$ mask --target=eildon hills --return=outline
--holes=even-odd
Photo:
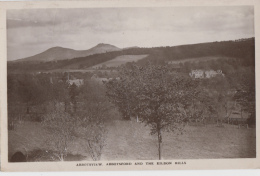
[[[89,49],[85,50],[76,50],[67,48],[59,47],[53,47],[43,52],[29,57],[16,60],[13,62],[45,62],[54,61],[71,59],[76,58],[89,56],[90,55],[104,53],[114,51],[120,51],[121,49],[113,45],[101,43]]]

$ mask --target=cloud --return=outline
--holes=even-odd
[[[192,43],[197,43],[221,40],[229,40],[254,36],[254,9],[250,6],[228,6],[224,7],[178,7],[138,8],[96,8],[74,9],[43,9],[7,10],[7,30],[8,60],[17,59],[33,55],[55,46],[60,46],[75,49],[88,49],[99,43],[108,43],[113,44],[119,47],[138,46],[142,47],[165,46],[169,46]]]

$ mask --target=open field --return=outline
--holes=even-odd
[[[106,62],[101,63],[91,67],[92,68],[98,68],[103,66],[104,64],[107,67],[117,67],[127,63],[128,62],[135,62],[144,58],[148,56],[149,55],[121,55],[123,56],[119,56],[113,59]]]
[[[210,159],[217,158],[250,158],[256,156],[255,144],[255,129],[239,129],[235,126],[226,124],[224,128],[218,127],[215,125],[210,125],[198,127],[199,126],[186,126],[185,131],[183,135],[175,135],[171,133],[163,133],[163,142],[162,159],[201,159],[206,158]],[[110,160],[123,160],[138,159],[147,160],[158,159],[157,142],[157,135],[151,136],[149,133],[149,129],[142,124],[134,121],[129,122],[125,121],[114,121],[114,128],[110,128],[108,135],[109,136],[107,145],[103,153],[103,159]]]
[[[91,69],[87,68],[89,69],[58,69],[49,71],[45,71],[41,73],[61,73],[76,72],[80,73],[93,72],[98,71],[103,73],[106,72],[117,72],[117,71],[113,69],[114,70],[110,69],[111,70],[107,69]]]
[[[206,158],[210,159],[217,158],[252,158],[256,156],[255,128],[246,129],[246,128],[239,129],[234,125],[223,125],[226,127],[218,127],[214,124],[203,126],[186,126],[183,135],[175,135],[172,133],[163,133],[163,142],[162,159],[201,159]],[[150,132],[148,127],[144,127],[144,125],[133,120],[132,121],[114,120],[107,124],[108,131],[107,135],[106,144],[101,157],[102,160],[151,160],[158,159],[157,142],[157,135],[152,136],[148,133]],[[48,133],[38,122],[25,122],[18,126],[15,131],[8,131],[9,139],[9,154],[13,154],[16,150],[26,150],[27,153],[38,150],[43,151],[49,150],[46,141]],[[68,151],[70,154],[66,160],[91,160],[86,151],[86,142],[79,137],[70,142]]]
[[[193,62],[195,63],[205,61],[209,61],[221,59],[229,59],[229,57],[215,56],[209,56],[205,57],[200,57],[194,58],[190,58],[179,60],[170,61],[167,63],[172,64],[178,64],[188,62]]]

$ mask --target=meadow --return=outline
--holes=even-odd
[[[149,55],[120,55],[122,56],[117,56],[117,57],[113,59],[91,67],[92,68],[98,68],[103,66],[104,64],[107,67],[117,67],[127,63],[128,62],[135,62],[144,58],[148,56]]]
[[[215,61],[221,59],[235,59],[230,57],[216,56],[206,56],[204,57],[195,57],[187,58],[179,60],[170,61],[167,63],[172,64],[178,64],[182,63],[183,64],[187,62],[195,63],[204,62],[211,61]]]
[[[203,125],[189,125],[185,126],[183,134],[178,135],[173,133],[165,132],[162,134],[163,140],[162,159],[168,160],[175,159],[207,159],[230,158],[252,158],[256,157],[256,144],[255,139],[256,137],[255,128],[242,128],[238,129],[237,125],[232,125],[224,124],[224,127],[219,127],[215,124]],[[150,135],[149,127],[145,126],[134,119],[127,121],[119,119],[116,119],[109,122],[106,122],[107,132],[105,143],[101,157],[101,160],[154,160],[158,159],[158,141],[156,135]],[[16,129],[8,132],[9,140],[8,139],[9,155],[11,155],[17,151],[22,151],[28,155],[28,161],[52,161],[57,159],[53,158],[51,150],[46,141],[50,132],[43,128],[40,122],[32,122],[26,121],[21,124],[18,124]],[[69,142],[68,153],[66,160],[72,160],[76,161],[83,160],[93,160],[88,156],[87,143],[79,135]]]

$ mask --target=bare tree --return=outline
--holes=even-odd
[[[82,88],[79,101],[81,102],[81,110],[77,111],[77,131],[81,138],[85,140],[87,144],[86,148],[87,152],[93,160],[100,160],[103,149],[105,145],[106,134],[107,132],[106,125],[106,121],[110,119],[108,119],[108,112],[111,106],[104,95],[105,95],[105,91],[104,86],[91,81],[85,84]]]
[[[48,134],[46,143],[48,144],[50,150],[52,150],[54,155],[58,160],[63,161],[64,161],[68,153],[69,143],[73,138],[73,134],[75,127],[75,119],[69,114],[65,112],[64,112],[63,108],[59,107],[58,109],[57,107],[52,111],[51,111],[44,116],[43,126],[48,130],[49,134]]]

